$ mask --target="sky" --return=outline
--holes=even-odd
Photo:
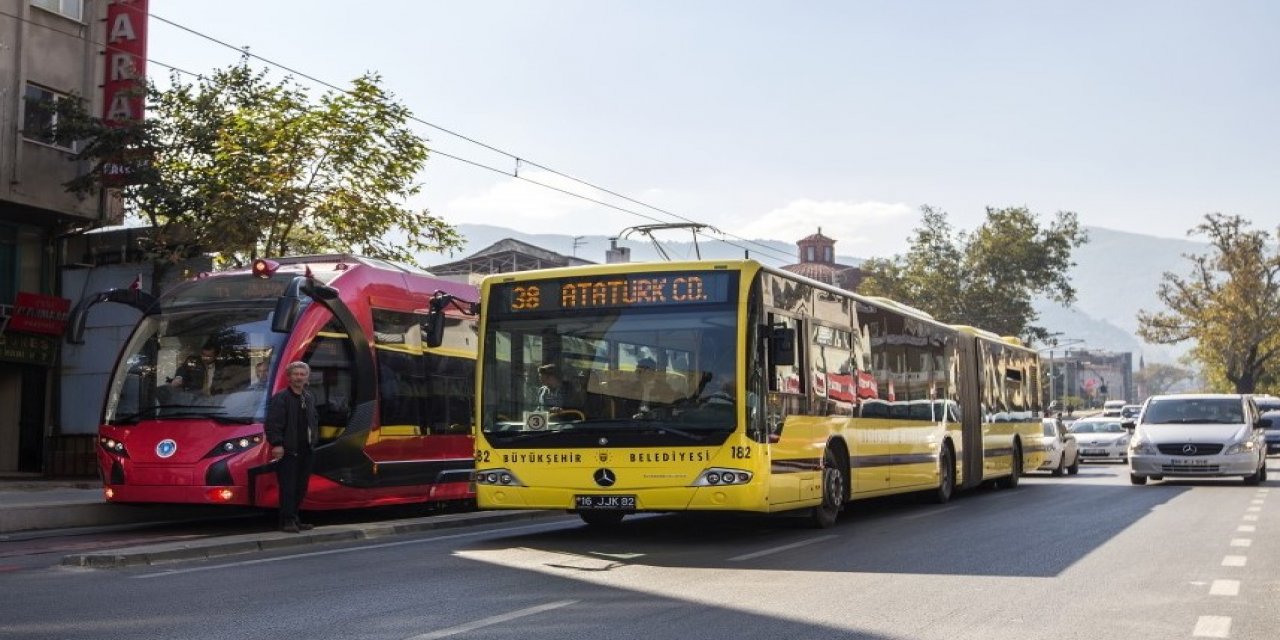
[[[1047,223],[1058,211],[1074,211],[1085,225],[1181,239],[1211,211],[1238,215],[1269,229],[1280,222],[1280,3],[1263,0],[1212,1],[1158,0],[784,2],[686,0],[604,1],[385,0],[377,3],[280,0],[150,0],[148,74],[161,80],[170,65],[196,74],[236,63],[238,53],[164,21],[168,21],[339,86],[371,71],[424,123],[415,125],[437,152],[421,176],[424,192],[412,202],[453,224],[491,224],[533,233],[617,236],[625,227],[684,219],[710,224],[733,240],[763,238],[792,242],[821,228],[842,256],[883,257],[903,252],[925,205],[945,211],[956,230],[981,225],[987,207],[1027,206]],[[625,212],[511,177],[518,166],[520,176],[629,210]],[[567,174],[644,204],[591,189]]]

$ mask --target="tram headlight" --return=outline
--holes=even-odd
[[[736,469],[716,468],[711,468],[703,471],[690,486],[710,486],[741,485],[748,484],[752,478],[752,474],[748,471]]]
[[[475,475],[476,484],[499,486],[524,486],[523,484],[514,473],[507,469],[478,470]]]
[[[115,455],[126,458],[129,457],[125,446],[122,441],[108,437],[100,437],[99,442],[101,447],[109,453]]]
[[[243,452],[255,446],[263,441],[263,437],[260,433],[250,436],[243,436],[226,440],[217,444],[211,451],[204,456],[205,458],[225,455]]]

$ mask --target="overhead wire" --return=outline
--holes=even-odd
[[[518,170],[521,165],[531,166],[598,191],[693,225],[710,226],[682,215],[647,203],[520,156],[410,114],[408,119],[509,158],[515,162],[516,170],[510,172],[433,148],[432,153],[460,162],[507,176],[544,188],[657,223],[667,222],[659,218],[520,175]],[[350,94],[348,90],[315,76],[251,52],[248,47],[239,47],[151,12],[148,17],[237,52],[332,90]],[[8,17],[64,35],[84,40],[107,51],[124,51],[111,43],[98,41],[87,35],[65,31],[0,9],[0,15]],[[780,257],[775,259],[788,260],[791,256],[762,243],[716,229],[718,233],[756,247],[756,251]],[[694,228],[692,234],[739,248],[749,253],[753,249]],[[148,56],[145,60],[179,73],[198,78],[203,76]],[[122,3],[124,10],[139,11],[137,7]]]
[[[518,155],[414,115],[408,115],[409,119],[436,130],[512,159],[518,170],[509,173],[434,150],[445,157],[495,171],[598,204],[606,203],[571,191],[557,188],[519,176],[518,167],[522,164],[531,166],[684,222],[697,225],[705,224],[682,215],[647,203]],[[230,43],[151,12],[149,17],[191,34],[240,53],[245,56],[275,67],[324,87],[343,93],[350,93],[346,89],[308,73],[252,52],[249,47],[238,47]],[[792,256],[759,242],[717,229],[718,233],[755,247],[760,251],[779,257],[774,259],[789,260]],[[711,235],[695,229],[693,233],[749,251],[753,249]],[[657,222],[661,220],[621,207],[606,205],[611,208]]]

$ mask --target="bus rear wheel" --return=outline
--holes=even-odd
[[[1011,472],[1008,477],[1001,478],[996,481],[997,486],[1004,489],[1012,489],[1018,486],[1022,472],[1022,452],[1019,444],[1015,442],[1012,453],[1011,468]]]
[[[613,527],[619,525],[622,521],[625,514],[617,511],[579,511],[578,515],[587,525],[597,527]]]
[[[944,444],[939,455],[939,485],[932,495],[933,501],[938,504],[947,503],[953,496],[956,482],[954,457],[950,446]]]
[[[823,461],[821,484],[822,490],[822,503],[812,508],[811,515],[812,524],[817,528],[828,528],[834,525],[843,506],[847,483],[846,469],[838,463],[829,446],[824,454]]]

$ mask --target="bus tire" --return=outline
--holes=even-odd
[[[834,525],[843,506],[848,484],[847,467],[839,463],[829,444],[823,457],[821,482],[822,498],[821,504],[812,508],[810,517],[813,525],[817,528],[828,528]]]
[[[1022,473],[1022,456],[1020,443],[1015,440],[1013,447],[1011,466],[1011,471],[1009,475],[997,480],[997,486],[1003,489],[1012,489],[1017,487]]]
[[[621,523],[625,515],[622,511],[579,511],[577,515],[588,525],[594,527],[616,527]]]
[[[944,504],[950,501],[954,494],[956,483],[956,475],[953,452],[949,442],[944,442],[939,455],[939,485],[932,493],[933,503]]]

